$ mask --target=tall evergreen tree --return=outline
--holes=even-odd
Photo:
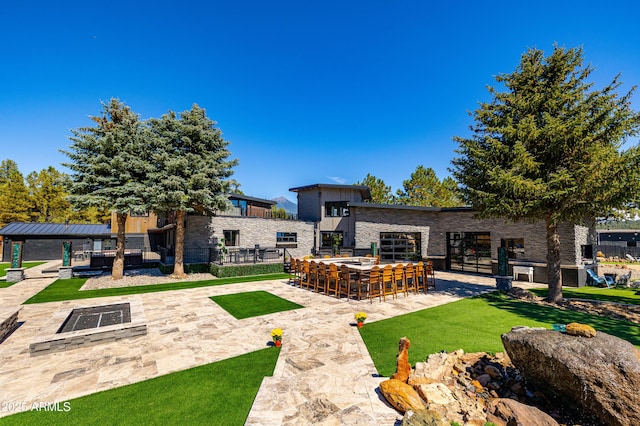
[[[149,210],[148,191],[145,185],[150,166],[144,128],[137,115],[117,99],[112,99],[107,103],[102,103],[102,115],[90,117],[93,126],[71,130],[72,134],[69,138],[72,142],[68,151],[61,150],[72,160],[64,165],[74,172],[71,176],[71,193],[69,200],[75,206],[81,208],[93,207],[116,212],[117,226],[116,254],[112,271],[112,279],[122,279],[124,266],[125,232],[126,219],[129,213],[143,213]]]
[[[153,171],[150,175],[149,188],[154,197],[154,206],[159,211],[176,211],[176,237],[174,277],[184,278],[184,227],[187,212],[202,211],[212,213],[229,208],[229,202],[227,196],[231,182],[227,179],[233,174],[232,167],[237,164],[237,160],[229,160],[230,153],[227,149],[229,142],[223,139],[221,131],[215,127],[216,123],[207,117],[205,110],[194,104],[191,110],[182,112],[179,116],[174,112],[170,111],[159,119],[150,119],[150,128],[153,135],[152,152]]]
[[[69,195],[65,186],[65,175],[50,165],[49,167],[38,172],[31,172],[26,178],[32,203],[31,220],[37,222],[62,222],[68,219],[70,215],[71,206],[67,199]]]
[[[440,182],[432,168],[426,168],[419,164],[411,175],[410,179],[403,181],[403,190],[397,190],[397,202],[401,204],[415,206],[450,207],[460,206],[460,200],[455,181],[449,177]]]
[[[13,160],[3,160],[0,164],[0,227],[12,222],[26,222],[30,220],[29,211],[31,207],[31,202],[24,178],[17,165]]]
[[[354,184],[360,186],[365,186],[369,187],[371,194],[371,203],[380,204],[395,204],[395,199],[391,187],[385,184],[383,180],[374,176],[370,174],[367,174],[363,181]]]
[[[500,75],[495,78],[506,89],[501,92],[489,87],[492,100],[482,104],[473,114],[475,122],[471,138],[456,137],[459,157],[453,159],[453,174],[462,185],[464,197],[482,217],[503,217],[515,220],[530,219],[545,220],[546,229],[549,301],[556,302],[562,299],[559,224],[569,221],[574,222],[601,216],[632,199],[638,190],[640,158],[638,144],[624,151],[623,144],[629,137],[639,134],[640,115],[632,110],[630,100],[633,90],[620,97],[616,92],[621,83],[617,77],[603,89],[597,90],[587,81],[592,71],[591,66],[583,66],[583,52],[580,48],[566,49],[555,46],[552,54],[546,58],[541,50],[531,49],[523,54],[519,65],[513,73]]]

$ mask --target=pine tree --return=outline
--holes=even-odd
[[[69,218],[70,214],[71,206],[67,199],[69,195],[65,186],[65,175],[50,165],[49,167],[38,172],[31,172],[27,177],[27,182],[32,205],[31,216],[31,220],[37,222],[63,222]]]
[[[576,223],[603,215],[633,199],[638,190],[638,172],[640,164],[639,145],[622,150],[623,142],[639,133],[640,115],[632,110],[630,100],[633,90],[620,97],[615,93],[621,84],[618,77],[602,89],[596,91],[587,80],[592,72],[591,66],[583,66],[583,49],[566,49],[555,46],[552,54],[546,58],[541,50],[530,49],[522,56],[520,64],[512,74],[500,74],[496,79],[506,89],[501,92],[494,88],[488,88],[493,100],[482,104],[473,114],[475,122],[470,138],[457,137],[459,157],[453,160],[453,174],[461,184],[465,200],[476,209],[480,217],[503,217],[515,220],[545,220],[546,229],[549,300],[557,303],[562,297],[559,224],[569,221]]]
[[[71,176],[71,193],[69,200],[75,206],[81,208],[95,207],[99,210],[116,211],[117,229],[116,252],[112,272],[112,279],[122,279],[124,267],[125,223],[129,213],[143,213],[149,210],[148,191],[145,185],[150,167],[145,128],[140,121],[138,116],[117,99],[111,99],[108,104],[102,103],[102,115],[89,118],[95,125],[72,130],[70,151],[61,151],[72,160],[64,165],[74,172]]]
[[[355,185],[362,186],[366,186],[369,188],[371,195],[371,203],[380,204],[395,204],[395,196],[393,195],[391,187],[385,184],[383,180],[374,176],[370,174],[367,174],[363,181],[355,183]]]
[[[182,112],[179,116],[174,112],[170,111],[159,119],[151,119],[149,124],[153,138],[152,157],[153,171],[150,175],[149,188],[154,197],[154,208],[159,211],[176,211],[176,239],[174,271],[173,276],[181,278],[185,276],[184,269],[184,227],[186,214],[193,211],[213,213],[230,207],[227,196],[231,182],[227,179],[233,174],[232,167],[237,164],[237,160],[228,160],[230,153],[227,149],[229,142],[223,139],[221,131],[215,127],[216,123],[207,117],[205,110],[194,104],[191,110]]]
[[[24,178],[17,165],[13,160],[3,160],[0,164],[0,227],[12,222],[25,222],[29,221],[29,211],[31,207],[31,202]]]
[[[415,206],[450,207],[460,206],[460,201],[455,181],[449,177],[440,182],[433,169],[419,165],[411,175],[410,179],[403,181],[403,190],[397,190],[397,202],[401,204]]]

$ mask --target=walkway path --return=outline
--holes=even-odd
[[[495,282],[492,278],[437,272],[438,291],[385,302],[359,302],[340,300],[290,286],[283,280],[239,284],[156,293],[49,303],[22,306],[19,319],[25,323],[0,345],[0,385],[2,401],[25,402],[29,407],[33,403],[62,401],[266,348],[272,328],[281,327],[284,331],[283,346],[273,376],[265,378],[247,420],[249,425],[312,424],[393,424],[399,415],[375,393],[380,379],[353,321],[353,312],[366,311],[369,316],[367,323],[434,306],[495,289]],[[48,323],[54,313],[82,306],[96,306],[134,300],[142,301],[148,328],[148,335],[61,352],[30,356],[29,346]],[[210,300],[210,296],[256,290],[264,290],[297,303],[306,308],[241,320],[237,320]],[[54,281],[55,277],[44,277],[34,270],[29,272],[29,279],[0,290],[2,305],[18,305]],[[0,417],[12,413],[0,412]]]

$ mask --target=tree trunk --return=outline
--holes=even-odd
[[[547,214],[546,222],[547,263],[548,287],[548,294],[547,301],[554,303],[558,303],[563,299],[562,290],[562,282],[560,262],[560,237],[558,233],[558,228],[557,224],[552,222],[551,217]]]
[[[178,210],[176,213],[176,238],[175,251],[174,270],[171,276],[173,278],[184,278],[187,276],[184,271],[184,237],[185,231],[184,227],[185,223],[185,217],[186,215],[184,210]]]
[[[125,238],[125,227],[128,214],[126,213],[116,213],[117,228],[116,249],[115,257],[113,262],[112,271],[112,279],[117,280],[123,278],[124,264]]]

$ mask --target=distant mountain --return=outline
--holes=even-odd
[[[297,214],[297,204],[289,200],[285,197],[284,196],[280,196],[271,200],[276,202],[276,208],[283,208],[289,213]]]

